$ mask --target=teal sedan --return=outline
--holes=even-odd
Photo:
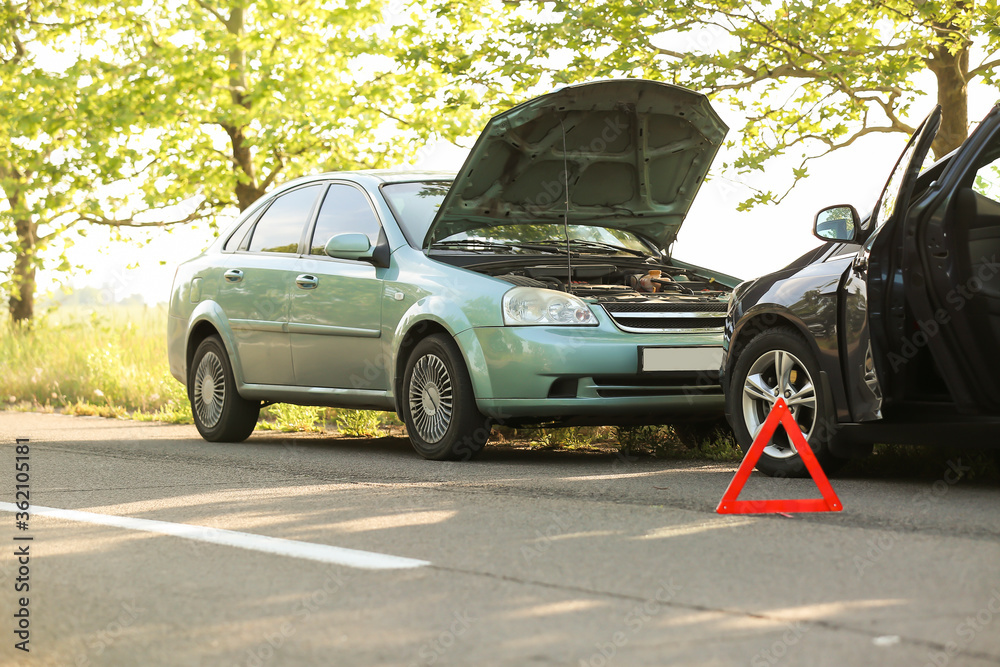
[[[515,107],[490,120],[458,174],[377,171],[326,173],[290,181],[254,203],[207,250],[178,267],[172,288],[168,329],[171,373],[186,384],[198,432],[209,441],[240,441],[251,435],[262,405],[278,403],[394,411],[401,416],[416,452],[429,459],[469,459],[483,450],[493,425],[687,423],[719,418],[725,407],[719,376],[727,301],[739,279],[671,259],[671,245],[727,130],[704,96],[683,88],[645,80],[609,80],[567,87]]]

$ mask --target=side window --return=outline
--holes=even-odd
[[[994,201],[1000,202],[1000,157],[977,169],[973,189],[977,193]]]
[[[251,216],[239,226],[226,242],[223,248],[224,251],[235,251],[240,247],[241,243],[246,236],[251,225],[256,216]]]
[[[320,209],[312,237],[310,255],[325,255],[325,247],[330,238],[340,233],[362,233],[368,236],[373,247],[378,241],[380,226],[375,213],[366,195],[355,187],[342,184],[331,184]]]
[[[257,223],[253,231],[249,248],[250,252],[266,252],[293,253],[297,252],[299,240],[304,226],[307,222],[322,185],[316,184],[297,189],[279,197],[269,206]]]

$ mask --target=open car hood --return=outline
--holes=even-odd
[[[644,235],[666,250],[671,245],[728,129],[703,95],[678,86],[647,80],[629,79],[598,81],[569,86],[521,104],[489,120],[439,208],[423,242],[424,247],[460,232],[496,225],[561,223],[566,215],[570,224],[620,228]],[[565,194],[568,182],[568,206]]]

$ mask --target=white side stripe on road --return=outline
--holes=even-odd
[[[54,518],[167,535],[215,544],[357,568],[376,570],[414,568],[429,565],[426,561],[346,548],[208,527],[177,523],[38,506],[31,506],[30,511],[33,516],[46,516]],[[14,503],[0,502],[0,511],[15,512],[19,511]]]

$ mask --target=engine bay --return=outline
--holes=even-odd
[[[508,262],[471,265],[465,267],[520,286],[544,288],[567,292],[579,297],[597,302],[715,302],[728,300],[731,289],[711,278],[699,275],[691,270],[658,263],[634,262],[575,262],[571,265],[554,263],[547,257],[545,262],[514,265]]]

